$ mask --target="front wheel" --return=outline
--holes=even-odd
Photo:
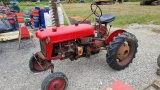
[[[109,47],[106,55],[107,60],[106,60],[109,65],[112,69],[119,70],[121,70],[127,67],[128,67],[128,66],[132,61],[134,57],[135,59],[135,54],[137,53],[138,41],[135,36],[135,35],[132,34],[127,32],[123,32],[125,33],[120,34],[116,37],[115,37],[113,41],[109,43]]]
[[[44,60],[40,60],[37,55],[38,54],[36,54],[32,56],[29,61],[29,67],[31,71],[35,73],[44,71],[48,69],[49,69],[49,67],[51,63],[51,61]]]
[[[66,76],[66,75],[61,72],[55,72],[51,74],[46,77],[43,81],[41,85],[41,90],[65,90],[66,89],[68,84],[68,80]]]

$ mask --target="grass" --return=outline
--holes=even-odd
[[[44,8],[44,6],[48,5],[49,6],[50,5],[49,2],[22,2],[17,5],[20,7],[21,12],[25,11],[23,10],[29,10],[34,9],[35,6],[40,6],[38,7]]]
[[[115,3],[114,5],[102,5],[100,6],[104,14],[105,13],[111,13],[115,15],[116,17],[116,18],[111,24],[118,27],[118,26],[123,27],[130,24],[134,23],[145,24],[151,24],[149,23],[160,25],[160,6],[139,6],[140,2],[125,2],[122,4]],[[90,3],[63,3],[63,5],[64,9],[68,16],[69,17],[76,16],[80,16],[85,18],[86,17],[90,14],[91,14],[90,5]],[[19,5],[22,11],[25,10],[33,9],[35,7],[33,6],[38,6],[42,7],[46,5],[51,5],[47,2],[43,2],[39,3],[32,3],[28,4],[24,3],[20,3]],[[89,19],[93,22],[95,22],[95,17],[93,14]]]

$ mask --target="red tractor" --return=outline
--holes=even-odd
[[[76,60],[79,58],[84,57],[89,58],[91,55],[99,53],[102,50],[107,50],[106,58],[106,62],[108,63],[110,67],[116,70],[121,70],[127,67],[132,61],[134,57],[135,59],[135,54],[137,53],[138,41],[134,35],[122,29],[119,29],[111,33],[109,29],[107,29],[107,24],[111,22],[116,18],[113,14],[102,14],[102,12],[99,6],[93,4],[91,4],[91,8],[92,14],[97,15],[96,20],[99,24],[98,25],[80,24],[71,25],[60,27],[56,27],[45,29],[38,30],[36,33],[36,37],[38,38],[40,42],[40,46],[41,50],[35,54],[30,58],[29,65],[31,71],[34,72],[39,72],[44,71],[48,69],[51,69],[51,74],[45,78],[43,82],[42,81],[41,89],[44,90],[63,90],[67,88],[68,80],[66,76],[66,75],[61,72],[53,72],[54,66],[55,65],[51,63],[51,60],[60,60],[69,59],[72,61]],[[96,13],[98,9],[100,13]],[[96,8],[92,8],[95,7],[96,6]]]

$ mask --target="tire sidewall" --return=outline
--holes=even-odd
[[[159,68],[160,66],[160,54],[157,59],[157,64]]]
[[[68,85],[68,79],[65,74],[64,74],[61,72],[55,72],[53,73],[52,73],[46,77],[43,81],[41,85],[41,90],[47,90],[48,84],[53,80],[57,78],[61,78],[65,80],[65,85],[64,90],[66,90],[66,89]],[[56,76],[56,74],[57,74],[57,75]]]
[[[33,64],[35,60],[34,56],[32,56],[29,61],[29,67],[32,72],[38,72],[34,69],[34,65]]]
[[[127,41],[132,41],[128,38],[124,38],[121,40],[121,44],[120,42],[119,44],[115,52],[116,52],[114,56],[113,54],[113,62],[116,64],[117,68],[123,68],[127,66],[128,66],[128,64],[132,61],[133,57],[132,58],[127,64],[122,66],[117,63],[117,56],[118,50],[122,44],[126,41],[129,42]]]
[[[36,70],[34,67],[34,62],[36,61],[35,57],[37,56],[36,54],[34,58],[34,56],[31,57],[29,61],[29,67],[32,72],[35,73],[45,71],[43,70]]]
[[[117,70],[121,70],[127,67],[132,61],[135,56],[136,52],[137,54],[137,49],[138,45],[137,42],[138,42],[134,35],[130,34],[132,33],[125,32],[125,33],[120,34],[116,37],[114,38],[112,42],[109,43],[109,50],[107,51],[107,55],[106,59],[107,57],[107,62],[111,68]],[[133,47],[132,47],[134,51],[133,50],[133,54],[130,60],[131,61],[129,61],[124,65],[119,65],[117,62],[117,56],[118,50],[120,47],[125,41],[129,42],[129,43],[133,44]]]

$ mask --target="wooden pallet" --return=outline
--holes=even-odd
[[[19,31],[11,31],[13,32],[1,33],[0,34],[0,42],[8,41],[11,40],[18,39],[19,35]],[[34,35],[35,30],[29,30],[31,36],[33,36],[33,33]]]

